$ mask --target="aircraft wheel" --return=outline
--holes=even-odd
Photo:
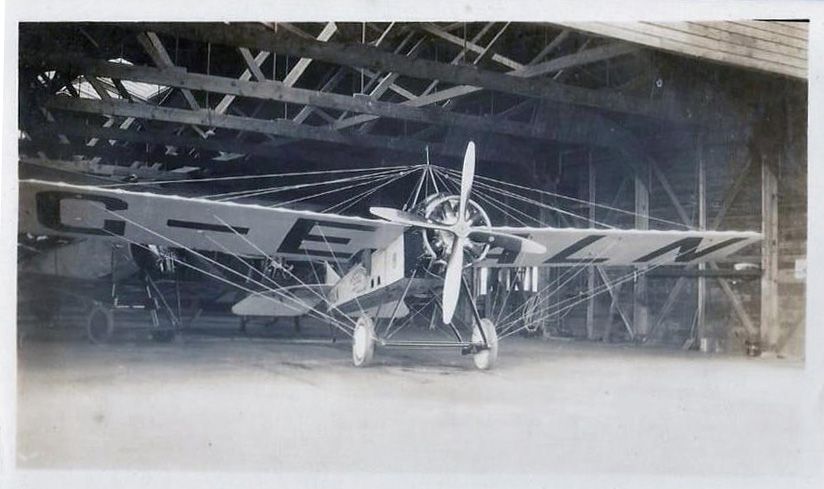
[[[114,329],[114,324],[112,311],[98,303],[95,303],[92,308],[87,321],[87,335],[90,341],[95,344],[103,344],[107,342],[111,339]]]
[[[481,326],[489,344],[489,348],[479,351],[473,355],[473,360],[476,367],[482,370],[488,370],[493,368],[497,362],[498,348],[498,336],[493,322],[487,318],[481,319]],[[483,339],[481,331],[476,323],[470,340],[474,343],[482,343]]]
[[[361,367],[366,366],[371,363],[374,353],[375,343],[374,322],[370,317],[365,315],[358,318],[352,338],[352,354],[353,362],[356,367]]]

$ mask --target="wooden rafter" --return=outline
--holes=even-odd
[[[63,56],[44,60],[46,66],[66,66],[94,76],[100,76],[151,83],[167,86],[256,98],[267,100],[317,106],[423,123],[463,127],[471,130],[485,131],[519,137],[533,138],[544,141],[551,140],[575,144],[585,144],[602,140],[584,131],[570,131],[563,129],[568,125],[568,121],[553,120],[530,124],[502,119],[495,119],[458,113],[436,108],[421,108],[400,104],[377,101],[369,97],[354,97],[286,86],[279,82],[266,81],[260,82],[192,73],[181,70],[161,69],[82,59]],[[577,122],[581,123],[586,117],[593,120],[598,117],[581,114]],[[209,111],[219,116],[218,111]]]
[[[475,53],[482,56],[487,52],[488,48],[480,46],[471,40],[463,39],[442,29],[436,25],[431,23],[423,23],[419,25],[422,30],[461,48]],[[495,62],[512,70],[521,69],[524,65],[497,53],[493,53],[490,59]]]
[[[420,155],[424,154],[427,148],[436,153],[459,157],[463,155],[463,149],[442,144],[428,144],[423,141],[374,135],[344,134],[330,129],[301,125],[288,120],[265,120],[221,114],[206,110],[190,110],[166,107],[140,105],[114,100],[106,101],[54,96],[47,100],[46,106],[50,108],[92,114],[121,116],[160,121],[256,132],[294,138],[414,153]],[[518,163],[522,162],[529,156],[516,148],[510,148],[506,151],[498,151],[490,146],[485,156],[491,160]]]
[[[234,46],[250,47],[333,63],[370,69],[374,71],[390,71],[416,78],[441,80],[451,83],[478,87],[535,98],[540,98],[566,104],[587,106],[605,110],[685,122],[686,117],[682,112],[663,106],[661,102],[634,98],[623,94],[600,91],[566,85],[544,79],[530,79],[479,69],[469,66],[451,65],[423,59],[413,59],[364,45],[314,41],[281,32],[275,33],[261,26],[244,24],[240,25],[206,24],[189,23],[185,24],[149,24],[150,29],[196,40]]]
[[[638,47],[630,44],[620,43],[614,43],[606,45],[580,51],[580,52],[558,57],[544,62],[525,67],[521,70],[519,75],[525,77],[530,77],[537,76],[592,63],[630,54],[639,51]]]

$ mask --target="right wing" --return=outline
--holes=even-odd
[[[529,238],[546,246],[546,252],[542,254],[512,253],[495,247],[478,266],[486,267],[563,266],[597,265],[610,266],[629,266],[686,265],[722,259],[748,246],[761,240],[761,233],[747,231],[669,230],[554,228],[498,227],[496,230]]]
[[[224,252],[241,255],[278,257],[296,260],[319,260],[343,262],[362,249],[379,249],[387,246],[403,232],[405,227],[388,222],[340,215],[185,197],[24,179],[20,184],[20,207],[19,232],[40,235],[54,235],[127,241],[135,243]]]

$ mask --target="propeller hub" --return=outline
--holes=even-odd
[[[427,198],[422,209],[423,216],[429,221],[447,226],[446,230],[423,229],[426,252],[437,261],[445,264],[448,260],[455,238],[461,238],[465,239],[465,256],[468,265],[484,259],[490,248],[488,242],[469,239],[470,234],[474,228],[485,228],[491,226],[491,220],[482,207],[476,201],[468,200],[465,219],[458,219],[459,196],[446,194],[435,194]]]

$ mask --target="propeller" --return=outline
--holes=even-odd
[[[442,302],[443,322],[447,324],[451,322],[459,300],[464,262],[464,249],[479,241],[517,253],[540,254],[546,252],[546,246],[527,238],[500,231],[493,227],[485,226],[474,226],[467,212],[475,171],[475,142],[469,142],[465,153],[462,171],[458,210],[453,222],[440,222],[415,214],[395,209],[382,207],[371,207],[370,212],[374,215],[395,223],[451,233],[454,237],[444,276],[444,284]]]
[[[417,214],[407,212],[392,208],[380,207],[370,207],[370,212],[376,216],[395,223],[429,229],[445,231],[450,231],[450,226],[444,224],[438,223],[433,220],[425,218]]]

